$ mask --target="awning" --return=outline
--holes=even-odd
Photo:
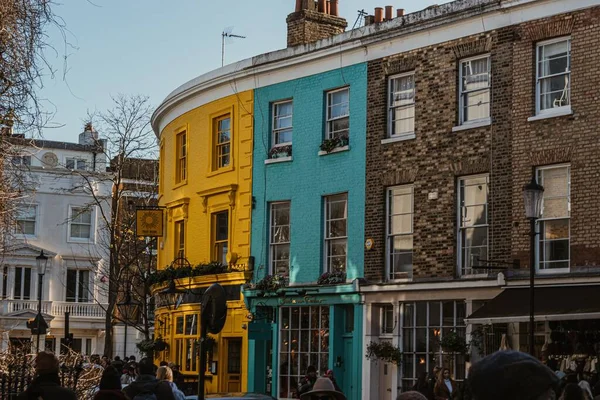
[[[600,319],[600,285],[571,285],[569,286],[539,286],[535,288],[534,312],[536,321],[557,320],[569,320]],[[470,315],[465,322],[469,324],[487,324],[517,322],[528,322],[530,313],[530,294],[529,287],[506,288],[496,297]]]

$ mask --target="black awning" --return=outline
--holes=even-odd
[[[600,319],[600,285],[572,285],[570,286],[539,286],[535,288],[535,320],[539,321],[550,320],[567,320]],[[529,287],[520,287],[518,288],[506,288],[496,297],[477,310],[468,317],[467,322],[471,324],[482,324],[516,322],[524,322],[529,321],[530,310]]]

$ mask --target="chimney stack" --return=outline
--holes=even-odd
[[[312,43],[344,32],[347,26],[347,21],[339,16],[338,0],[296,0],[295,12],[287,16],[287,41],[288,47],[293,47],[299,45]]]
[[[393,13],[394,9],[393,6],[386,6],[385,9],[385,20],[388,21],[392,20],[393,18]]]

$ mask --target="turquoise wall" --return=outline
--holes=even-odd
[[[348,192],[348,245],[347,276],[349,280],[364,276],[364,236],[365,174],[366,152],[366,109],[367,67],[364,63],[255,90],[253,174],[253,194],[256,204],[252,217],[251,240],[251,253],[255,258],[255,282],[268,274],[268,202],[291,200],[290,283],[302,283],[315,282],[323,272],[323,196],[344,192]],[[350,97],[350,120],[349,151],[318,156],[319,146],[323,142],[325,126],[326,91],[349,85]],[[293,99],[293,161],[265,165],[271,145],[271,103],[287,99]]]

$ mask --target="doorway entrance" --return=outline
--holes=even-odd
[[[242,338],[236,337],[238,338],[225,338],[225,351],[226,349],[225,360],[226,364],[224,370],[225,375],[224,384],[222,391],[227,392],[240,392],[242,387],[241,383],[242,365]]]

